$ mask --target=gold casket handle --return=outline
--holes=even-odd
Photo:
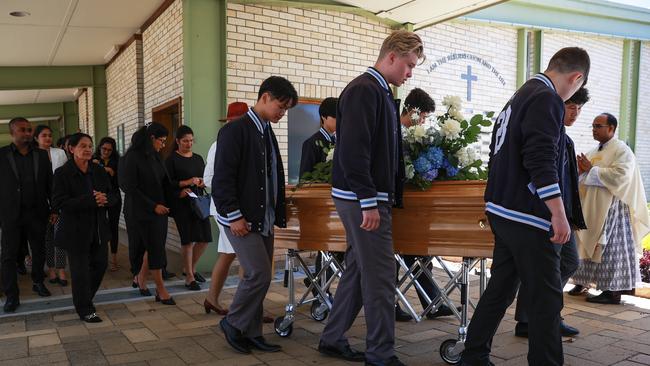
[[[486,229],[487,227],[487,219],[485,218],[483,218],[478,221],[479,228],[480,227],[482,229]]]

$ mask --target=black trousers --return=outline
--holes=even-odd
[[[539,365],[550,366],[563,364],[563,353],[560,330],[560,313],[563,303],[560,273],[560,256],[561,246],[550,242],[549,233],[531,226],[514,222],[489,213],[488,217],[495,237],[495,245],[491,272],[492,276],[485,291],[478,304],[469,326],[467,339],[462,357],[462,365],[488,365],[492,340],[506,310],[514,300],[520,279],[524,290],[521,294],[525,299],[529,316],[529,341],[528,364],[535,366]]]
[[[31,275],[33,283],[42,283],[44,279],[45,251],[45,233],[47,222],[47,217],[41,218],[29,215],[20,218],[18,222],[11,224],[2,222],[2,232],[0,261],[2,264],[2,283],[5,294],[8,299],[18,299],[19,293],[16,268],[18,259],[24,260],[22,248],[22,238],[26,238],[31,247],[32,255],[32,270]]]
[[[417,277],[417,281],[429,297],[431,301],[435,301],[439,294],[438,290],[433,284],[430,279],[423,274],[421,274]],[[404,261],[408,267],[411,267],[419,256],[409,255],[404,255],[403,257]],[[429,305],[423,295],[418,290],[417,293],[423,309]],[[433,266],[429,264],[428,268],[431,272]],[[444,302],[441,306],[447,306]],[[397,263],[398,269],[399,273],[399,266]]]
[[[101,283],[107,267],[107,246],[100,244],[97,238],[91,243],[76,243],[73,245],[74,249],[67,251],[70,267],[73,303],[80,318],[93,313],[96,311],[93,303],[93,299]]]
[[[120,215],[122,204],[121,199],[116,205],[112,206],[107,209],[108,213],[109,225],[111,235],[110,246],[111,253],[113,254],[117,253],[119,242],[119,225]]]
[[[579,265],[579,258],[575,236],[573,232],[571,234],[570,241],[562,245],[560,256],[560,272],[562,289],[567,284],[569,280],[577,270]],[[520,289],[516,307],[515,321],[527,323],[529,318],[526,309],[527,307],[525,297],[520,295],[526,291],[522,286]]]

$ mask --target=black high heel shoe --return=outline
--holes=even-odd
[[[174,301],[173,297],[170,296],[168,299],[161,299],[159,295],[157,293],[155,296],[155,300],[156,302],[160,302],[165,305],[176,305],[175,301]]]
[[[148,297],[153,296],[148,288],[141,289],[143,288],[139,288],[139,293],[140,291],[141,296]]]

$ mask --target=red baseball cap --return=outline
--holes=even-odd
[[[225,122],[233,120],[241,116],[246,113],[247,113],[248,109],[248,105],[243,102],[234,102],[229,104],[228,103],[227,112],[227,116],[224,118],[218,120],[221,122]]]

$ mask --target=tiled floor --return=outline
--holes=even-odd
[[[185,295],[175,295],[177,306],[164,306],[149,299],[127,302],[99,305],[97,310],[105,322],[97,324],[81,323],[73,311],[4,317],[0,316],[0,365],[42,365],[46,364],[77,365],[127,364],[134,365],[180,365],[191,364],[214,365],[333,365],[346,363],[319,355],[316,349],[324,324],[311,320],[308,306],[300,307],[292,334],[289,338],[279,338],[271,325],[264,325],[268,341],[282,345],[282,352],[268,354],[255,352],[251,355],[240,355],[229,349],[217,324],[219,318],[213,313],[205,314],[202,305],[205,293],[194,293]],[[564,340],[566,365],[614,365],[650,365],[650,300],[624,296],[626,305],[596,305],[585,302],[583,298],[565,297],[564,315],[566,322],[579,328],[582,333],[577,338]],[[407,365],[444,365],[437,351],[442,341],[456,336],[458,322],[450,318],[441,320],[425,320],[421,322],[396,323],[396,352]],[[526,365],[527,340],[513,337],[514,322],[511,318],[515,307],[510,307],[493,343],[493,361],[498,365]],[[265,303],[265,310],[277,316],[283,314],[288,293],[280,281],[273,282]],[[365,319],[362,313],[349,333],[351,343],[362,350],[364,341]],[[128,286],[130,280],[126,272],[117,279],[106,279]],[[223,302],[228,304],[235,290],[231,288],[224,293]],[[477,280],[474,276],[472,293],[476,293]],[[65,294],[70,288],[60,290]]]

